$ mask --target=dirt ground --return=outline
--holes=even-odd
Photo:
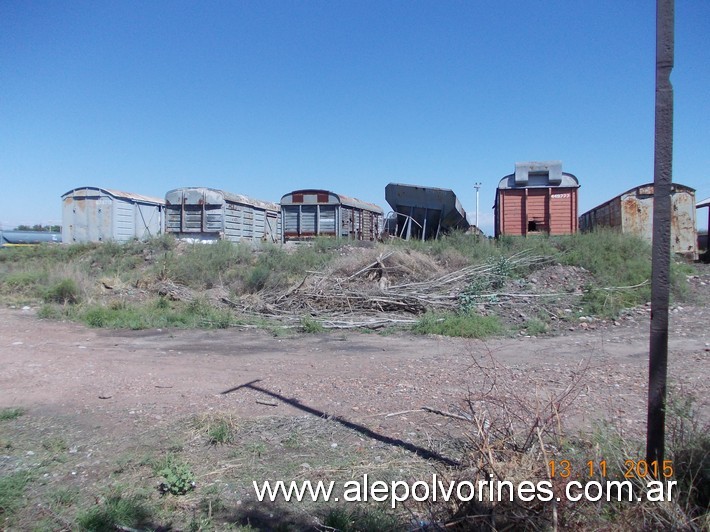
[[[615,323],[581,322],[556,336],[495,338],[484,342],[442,337],[421,337],[402,332],[390,333],[333,332],[276,337],[266,331],[250,329],[121,331],[90,329],[80,324],[39,320],[32,309],[4,309],[0,310],[0,408],[22,407],[26,411],[24,424],[0,426],[5,440],[19,439],[34,418],[65,432],[69,451],[83,455],[74,466],[96,472],[144,434],[155,434],[181,419],[208,412],[228,412],[237,419],[288,418],[317,415],[337,416],[387,437],[409,441],[425,426],[441,426],[442,417],[416,409],[425,406],[449,412],[458,412],[467,393],[483,383],[475,362],[487,364],[491,357],[511,369],[516,389],[531,395],[563,389],[582,371],[582,389],[567,416],[571,428],[589,430],[597,420],[630,436],[642,437],[645,430],[649,328],[649,308],[637,308]],[[678,390],[695,395],[699,412],[707,419],[710,412],[710,269],[704,268],[687,280],[691,288],[688,302],[672,307],[669,364],[669,380],[674,394]],[[0,463],[0,473],[13,470],[11,452]],[[32,452],[31,445],[19,444],[20,452]]]
[[[477,379],[472,362],[491,353],[498,362],[527,376],[519,386],[548,387],[552,390],[566,386],[571,375],[588,361],[584,379],[588,383],[578,403],[577,422],[586,424],[594,419],[609,419],[640,431],[645,422],[648,344],[648,308],[640,308],[618,323],[576,328],[559,337],[522,337],[474,341],[443,337],[421,337],[404,333],[382,334],[351,332],[275,337],[263,330],[161,330],[131,331],[99,330],[72,323],[36,319],[32,310],[0,309],[0,407],[23,407],[35,412],[94,420],[114,434],[134,425],[151,425],[175,416],[215,409],[229,409],[240,416],[297,415],[299,410],[263,393],[247,388],[226,394],[222,392],[258,380],[258,386],[328,414],[360,421],[371,415],[427,406],[449,410],[455,407]],[[710,354],[709,318],[710,273],[691,279],[694,302],[672,307],[669,352],[669,381],[700,398],[703,410],[708,410]],[[256,403],[257,399],[277,402],[278,407]]]

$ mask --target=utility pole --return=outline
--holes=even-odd
[[[481,186],[481,182],[477,182],[473,185],[476,190],[476,211],[475,224],[477,229],[479,229],[479,190]]]
[[[669,78],[674,65],[674,0],[657,0],[656,27],[656,73],[653,222],[650,337],[647,443],[646,451],[647,463],[662,467],[665,450],[665,422],[668,340],[668,319],[671,223],[671,201],[673,134],[673,89]]]

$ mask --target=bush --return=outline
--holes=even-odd
[[[79,289],[76,283],[73,279],[62,279],[49,287],[46,290],[43,298],[46,303],[74,304],[79,301]]]

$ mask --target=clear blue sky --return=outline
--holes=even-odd
[[[161,197],[170,189],[183,186],[209,186],[272,201],[297,188],[325,188],[381,205],[387,211],[383,188],[391,181],[454,189],[472,218],[475,210],[474,182],[481,181],[481,227],[490,235],[495,186],[520,161],[557,159],[581,181],[580,213],[636,185],[653,180],[655,45],[655,2],[635,0],[485,1],[365,1],[62,1],[0,0],[0,221],[3,226],[61,221],[61,194],[77,186],[99,186]],[[697,189],[698,200],[710,196],[710,1],[676,0],[674,180]]]

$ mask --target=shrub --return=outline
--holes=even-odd
[[[63,279],[48,287],[44,294],[44,301],[48,303],[73,304],[77,303],[79,300],[79,289],[76,283],[73,279]]]

